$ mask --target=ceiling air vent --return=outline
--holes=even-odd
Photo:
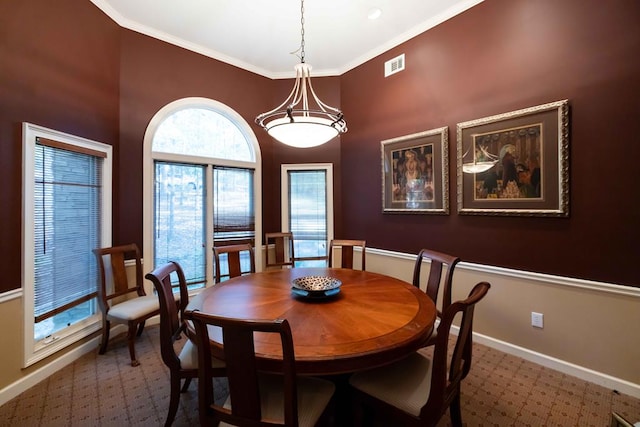
[[[385,78],[400,71],[404,70],[405,66],[405,55],[403,54],[386,62],[385,63]]]

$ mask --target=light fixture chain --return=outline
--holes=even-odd
[[[304,23],[304,0],[301,0],[301,54],[300,58],[302,63],[306,62],[305,61],[305,41],[304,34],[305,36]]]
[[[274,109],[258,115],[254,121],[268,132],[270,136],[283,143],[295,147],[314,147],[325,143],[340,134],[347,132],[346,122],[341,111],[322,102],[316,94],[311,83],[311,78],[310,74],[311,66],[305,63],[305,37],[304,0],[301,0],[301,43],[299,48],[290,54],[294,54],[302,61],[294,67],[296,74],[294,87],[284,102]]]

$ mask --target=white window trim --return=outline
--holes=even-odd
[[[281,225],[283,231],[290,231],[289,216],[289,188],[288,171],[314,170],[325,170],[327,178],[327,240],[327,249],[329,243],[334,237],[334,222],[333,191],[333,163],[318,163],[314,164],[281,164]]]
[[[23,366],[27,367],[47,357],[87,336],[101,328],[101,314],[98,308],[95,315],[85,320],[60,331],[48,342],[35,342],[34,337],[34,280],[35,273],[34,200],[34,170],[33,161],[35,153],[36,138],[40,137],[54,140],[104,153],[103,168],[102,214],[103,222],[101,237],[104,246],[111,246],[112,220],[112,147],[106,144],[46,128],[30,123],[23,123],[23,203],[22,246],[23,250],[22,275],[24,326],[24,357]]]
[[[213,162],[220,166],[254,168],[255,247],[259,249],[262,245],[262,165],[260,148],[256,135],[243,117],[230,107],[222,103],[208,98],[198,97],[189,97],[174,101],[164,106],[154,115],[145,131],[143,149],[143,258],[148,261],[143,264],[144,271],[150,271],[156,266],[152,265],[155,258],[153,234],[153,198],[154,160],[191,163],[208,164]],[[202,108],[214,111],[226,117],[237,126],[247,141],[251,143],[253,161],[241,161],[157,152],[152,151],[153,138],[160,124],[169,116],[180,110],[188,108]],[[209,204],[206,214],[207,222],[207,229],[213,229],[213,207]],[[213,268],[211,262],[207,262],[206,275],[208,286],[213,284]],[[256,256],[256,271],[262,271],[262,257]],[[206,248],[213,248],[213,236],[207,235]],[[207,200],[213,199],[211,185],[207,185]],[[206,182],[212,182],[211,168],[207,168],[206,177]],[[153,291],[150,283],[145,283],[145,290],[148,293]],[[206,254],[212,257],[212,251]]]

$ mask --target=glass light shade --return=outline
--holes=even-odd
[[[311,66],[306,63],[300,63],[295,66],[296,76],[294,87],[289,96],[281,105],[270,111],[261,114],[256,117],[255,122],[266,130],[269,135],[283,144],[299,148],[305,148],[317,146],[325,143],[338,135],[347,131],[346,122],[341,111],[322,102],[316,95],[311,83]]]
[[[340,131],[339,128],[332,126],[333,121],[324,118],[316,117],[295,117],[293,122],[287,117],[275,119],[265,124],[265,128],[270,136],[287,145],[299,148],[307,148],[322,145],[338,135]]]
[[[300,48],[294,52],[302,61],[294,67],[296,76],[293,89],[285,101],[273,110],[258,115],[254,122],[264,128],[270,136],[282,143],[293,147],[304,148],[317,146],[327,142],[339,134],[347,131],[346,122],[342,113],[339,108],[332,107],[322,102],[315,93],[311,81],[311,65],[305,62],[304,17],[304,0],[301,0],[301,41]]]

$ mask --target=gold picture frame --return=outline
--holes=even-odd
[[[383,213],[406,214],[436,214],[449,215],[448,136],[448,127],[442,127],[426,131],[381,141],[382,167],[382,197]]]
[[[569,217],[569,111],[568,99],[550,103],[457,124],[457,202],[459,214],[480,215],[529,216],[544,216]]]

